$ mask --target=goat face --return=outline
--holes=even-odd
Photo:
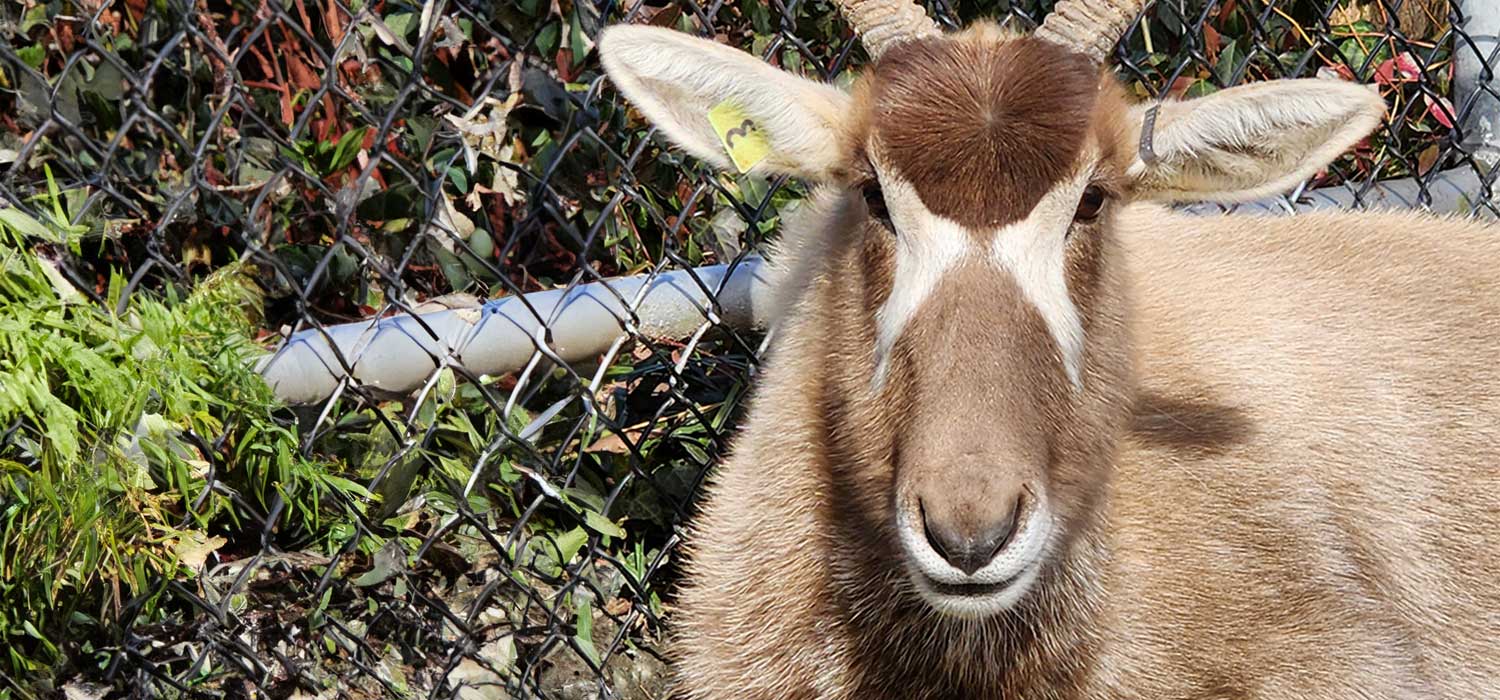
[[[869,346],[826,348],[851,373],[884,435],[867,437],[883,447],[859,479],[886,485],[867,515],[883,520],[915,590],[938,612],[969,618],[995,615],[1018,603],[1099,507],[1111,432],[1101,406],[1129,391],[1119,386],[1128,351],[1114,237],[1119,211],[1135,199],[1238,201],[1284,190],[1317,171],[1378,123],[1384,104],[1370,89],[1328,80],[1281,81],[1236,88],[1186,102],[1132,107],[1096,62],[1053,38],[1015,36],[986,24],[949,36],[926,30],[897,43],[891,31],[870,32],[887,40],[852,94],[786,74],[734,49],[667,30],[641,27],[611,27],[599,43],[604,66],[623,93],[677,144],[708,162],[756,173],[794,175],[822,186],[843,204],[821,223],[831,231],[816,254],[857,261],[848,271],[868,293],[855,315]],[[753,126],[764,145],[751,160],[739,159],[710,115],[726,104]],[[1141,153],[1143,127],[1155,148]],[[880,22],[907,15],[871,12]]]
[[[913,586],[936,610],[970,618],[994,614],[1021,599],[1040,573],[1060,525],[1077,519],[1068,504],[1088,505],[1102,474],[1083,479],[1054,480],[1055,462],[1073,450],[1080,397],[1091,388],[1091,329],[1115,312],[1120,296],[1107,284],[1111,225],[1126,180],[1113,120],[1101,119],[1120,98],[1086,58],[1038,38],[1008,38],[994,31],[972,31],[962,35],[917,40],[894,47],[874,65],[856,91],[853,109],[862,128],[851,136],[849,207],[863,213],[868,263],[887,284],[875,294],[873,362],[869,380],[893,432],[889,459],[896,532]]]

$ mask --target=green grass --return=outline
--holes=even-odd
[[[224,266],[183,295],[170,287],[159,297],[137,291],[121,304],[126,280],[115,275],[99,304],[65,280],[56,261],[81,245],[68,227],[10,210],[0,211],[0,432],[0,648],[0,672],[15,676],[43,675],[66,659],[87,659],[127,602],[144,595],[143,619],[150,619],[164,579],[194,576],[228,539],[214,535],[217,527],[259,531],[259,520],[280,506],[278,532],[312,539],[327,531],[329,513],[344,511],[364,493],[361,487],[331,474],[327,464],[300,456],[298,435],[278,415],[279,403],[251,367],[259,295],[241,265]]]

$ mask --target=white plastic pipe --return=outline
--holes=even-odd
[[[552,290],[492,301],[476,309],[448,310],[309,329],[293,334],[275,354],[261,361],[261,373],[282,399],[293,404],[315,403],[332,396],[347,375],[332,348],[336,348],[353,368],[353,378],[360,386],[402,394],[420,387],[442,363],[457,364],[476,374],[497,375],[522,369],[534,358],[544,330],[550,328],[551,350],[569,364],[599,357],[631,331],[629,309],[634,308],[640,324],[632,330],[647,338],[687,338],[712,318],[708,292],[715,292],[724,316],[715,320],[737,329],[764,328],[769,321],[768,271],[760,258],[749,257],[731,271],[725,264],[614,280],[581,285],[569,290]],[[1236,211],[1250,213],[1286,213],[1326,208],[1350,208],[1359,203],[1372,208],[1428,208],[1438,211],[1466,211],[1471,195],[1482,190],[1479,178],[1471,168],[1464,167],[1434,175],[1425,187],[1431,199],[1424,203],[1416,179],[1382,181],[1357,197],[1354,189],[1342,186],[1305,192],[1294,204],[1281,197],[1233,207]],[[1224,211],[1219,205],[1195,205],[1187,209],[1201,214]]]
[[[310,329],[293,334],[277,352],[261,361],[259,370],[281,399],[294,404],[316,403],[332,395],[347,375],[333,348],[349,363],[360,386],[401,394],[420,387],[442,363],[457,364],[478,375],[496,375],[518,370],[530,362],[549,329],[551,350],[562,360],[574,364],[600,355],[632,330],[648,338],[680,338],[690,336],[711,319],[735,328],[763,327],[767,320],[768,292],[767,269],[761,258],[749,257],[735,266],[719,265],[615,279],[605,283],[582,284],[571,289],[545,291],[491,301],[478,308],[447,310]],[[723,316],[715,316],[708,295],[716,297]]]

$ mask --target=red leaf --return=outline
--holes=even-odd
[[[1227,21],[1232,15],[1237,8],[1237,0],[1229,0],[1224,2],[1222,7],[1218,14],[1219,20],[1221,24]]]
[[[554,58],[554,62],[560,77],[564,82],[573,82],[576,77],[576,71],[573,70],[573,54],[571,48],[559,48],[556,53]]]
[[[286,64],[288,76],[295,87],[300,90],[314,91],[322,85],[319,77],[297,53],[291,52],[285,52]]]
[[[1216,58],[1221,47],[1221,38],[1219,33],[1211,26],[1206,25],[1203,27],[1205,51],[1207,55],[1211,60]]]
[[[1424,99],[1427,105],[1426,114],[1432,116],[1437,122],[1450,129],[1454,128],[1454,117],[1455,113],[1449,99],[1439,96],[1435,98],[1429,94],[1424,93]]]
[[[338,8],[339,6],[335,3],[328,3],[325,12],[324,20],[326,28],[330,37],[330,43],[336,45],[340,43],[345,35],[345,31]]]
[[[1395,68],[1393,60],[1386,60],[1377,66],[1374,71],[1374,77],[1376,82],[1381,85],[1391,85],[1397,81],[1395,74]]]
[[[1383,62],[1375,70],[1375,78],[1378,84],[1391,85],[1402,82],[1412,82],[1420,79],[1422,73],[1415,61],[1409,53],[1404,52]]]
[[[125,4],[126,10],[130,17],[132,24],[138,24],[145,16],[147,8],[150,4],[148,0],[126,0]]]
[[[1395,57],[1394,62],[1400,74],[1408,80],[1414,81],[1419,80],[1422,76],[1422,71],[1417,63],[1409,52],[1402,52]]]
[[[1175,98],[1181,98],[1185,93],[1197,79],[1195,76],[1179,76],[1172,84],[1168,91],[1168,95]]]

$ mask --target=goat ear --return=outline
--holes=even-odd
[[[1138,155],[1127,171],[1138,197],[1157,200],[1234,202],[1250,200],[1287,191],[1333,161],[1381,122],[1386,104],[1373,88],[1329,79],[1275,80],[1233,88],[1192,100],[1160,104],[1149,141],[1153,154],[1140,152],[1146,140],[1129,143],[1129,151]],[[1132,107],[1131,120],[1136,128],[1126,132],[1139,139],[1142,124],[1151,129],[1150,104]]]
[[[790,174],[812,181],[828,180],[841,161],[841,126],[851,98],[835,87],[794,76],[739,50],[663,28],[619,25],[606,29],[598,43],[603,66],[618,89],[675,143],[691,154],[721,168],[768,174]]]

